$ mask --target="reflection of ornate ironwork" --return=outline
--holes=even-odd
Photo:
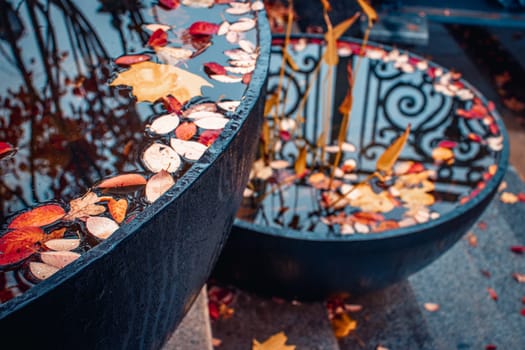
[[[285,66],[283,100],[285,115],[292,117],[302,116],[305,121],[303,128],[304,139],[314,145],[321,132],[323,113],[328,105],[332,114],[329,139],[336,140],[341,117],[337,109],[348,88],[346,73],[346,63],[351,62],[354,70],[353,107],[347,139],[358,147],[358,153],[352,156],[357,158],[361,173],[366,174],[374,171],[377,158],[403,131],[409,123],[412,127],[411,134],[400,159],[424,163],[427,168],[435,169],[437,174],[436,190],[444,200],[454,200],[470,191],[481,178],[482,174],[494,160],[493,156],[483,144],[474,142],[467,137],[471,132],[482,136],[489,136],[488,128],[481,120],[461,118],[456,115],[457,108],[469,109],[471,103],[437,92],[434,85],[436,80],[428,75],[426,71],[417,70],[407,73],[395,67],[393,63],[356,56],[343,57],[333,71],[334,91],[333,97],[323,94],[326,75],[330,73],[326,68],[320,68],[319,79],[313,75],[314,68],[322,58],[322,45],[309,43],[303,51],[290,51],[300,69],[295,72],[289,66]],[[432,156],[432,152],[440,142],[445,139],[457,142],[454,165],[435,166]],[[281,66],[282,49],[272,51],[272,64],[270,68],[270,87],[276,87]],[[299,111],[300,103],[307,92],[307,86],[311,81],[315,82],[311,89],[309,97],[303,109]]]

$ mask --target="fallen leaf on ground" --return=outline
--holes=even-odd
[[[252,350],[294,350],[297,348],[293,345],[286,345],[287,337],[283,331],[272,336],[262,343],[259,343],[257,340],[253,339]]]
[[[336,338],[340,339],[345,337],[349,335],[351,331],[355,330],[357,327],[357,321],[350,318],[345,312],[334,315],[331,321],[334,334]]]

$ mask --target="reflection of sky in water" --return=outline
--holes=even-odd
[[[26,206],[56,198],[67,201],[84,193],[91,185],[102,177],[125,171],[141,171],[142,167],[138,159],[145,141],[144,128],[145,120],[164,112],[160,106],[153,107],[148,103],[134,103],[129,97],[129,90],[119,97],[119,90],[106,85],[107,75],[114,68],[103,56],[114,58],[126,53],[153,52],[143,46],[149,36],[149,32],[137,32],[142,24],[166,22],[172,24],[177,22],[169,39],[175,41],[170,45],[177,46],[183,45],[176,37],[196,19],[214,21],[208,9],[189,9],[182,6],[173,11],[158,9],[156,21],[147,1],[140,13],[123,13],[119,14],[121,34],[111,23],[114,19],[110,13],[99,12],[102,3],[95,1],[72,2],[63,0],[54,2],[39,1],[49,8],[50,24],[34,5],[38,20],[38,32],[33,27],[28,10],[28,2],[21,2],[18,12],[24,27],[23,33],[17,42],[24,68],[30,73],[37,97],[32,96],[38,109],[24,116],[27,121],[25,125],[17,127],[21,136],[0,128],[0,140],[9,142],[20,148],[15,158],[3,162],[0,173],[2,183],[12,191],[19,191],[25,202],[3,195],[4,215],[18,211]],[[37,99],[45,100],[51,114],[56,114],[55,99],[38,44],[37,33],[51,49],[53,34],[56,43],[59,68],[53,67],[51,75],[60,92],[59,105],[62,112],[61,122],[63,133],[59,132],[55,124],[48,122],[43,130],[31,129],[30,117],[38,123],[47,118],[42,112],[44,104],[39,103]],[[22,73],[16,66],[11,47],[7,41],[0,40],[0,93],[2,101],[9,96],[12,104],[21,104],[12,97],[25,85]],[[207,51],[189,62],[180,64],[181,68],[203,74],[202,63],[212,61],[224,64],[228,61],[221,51],[230,46],[223,37],[213,37],[214,44]],[[202,92],[212,100],[216,100],[226,95],[233,99],[240,99],[245,89],[245,85],[213,82],[214,88],[204,88]],[[31,166],[31,134],[37,134],[40,143],[51,149],[45,149],[47,153],[34,156]],[[73,84],[65,85],[66,78],[73,82],[80,77],[85,79],[85,86],[90,86],[83,97],[73,93]],[[12,111],[5,107],[0,107],[0,120],[9,123]],[[95,35],[81,35],[80,31],[74,31],[71,23],[88,31],[87,23],[94,29]],[[67,7],[69,12],[75,7],[79,11],[77,15],[66,14],[57,6],[57,2]],[[129,142],[132,151],[127,157],[122,154],[124,148]],[[69,147],[54,146],[63,142],[65,138],[69,142]],[[51,63],[58,61],[50,54],[46,59]],[[253,30],[248,39],[255,41],[255,34]],[[79,50],[79,46],[90,46],[87,50]],[[91,80],[97,76],[98,88]],[[239,18],[227,16],[227,20],[233,21]],[[69,166],[66,170],[61,168],[63,162]],[[224,19],[218,16],[215,22],[219,23]],[[216,5],[217,10],[228,5]],[[121,3],[113,1],[110,6]]]

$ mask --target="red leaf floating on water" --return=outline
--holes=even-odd
[[[522,316],[525,316],[525,308],[522,308],[521,312],[520,312]]]
[[[131,174],[126,174],[118,175],[114,177],[103,180],[97,187],[102,189],[113,188],[118,188],[132,186],[136,186],[145,185],[147,181],[142,175],[134,173],[129,173]]]
[[[176,138],[186,141],[190,140],[196,133],[197,131],[197,126],[192,122],[184,122],[179,125],[175,131]]]
[[[219,308],[218,307],[216,303],[210,301],[208,304],[209,315],[212,320],[218,320],[220,316]]]
[[[497,346],[493,344],[490,344],[486,345],[485,349],[488,350],[496,350],[497,348]]]
[[[198,142],[199,142],[207,146],[208,146],[212,145],[219,136],[221,132],[222,128],[221,130],[207,130],[201,133],[200,138],[199,136]]]
[[[205,72],[209,75],[227,75],[227,72],[225,68],[221,65],[215,62],[208,62],[203,65],[204,67]]]
[[[115,59],[115,63],[119,65],[126,66],[142,62],[149,61],[151,57],[149,55],[145,55],[141,54],[142,55],[127,55],[119,57]]]
[[[249,84],[251,80],[252,76],[252,73],[247,73],[243,75],[242,79],[242,83],[247,84]]]
[[[441,147],[451,149],[455,148],[457,146],[457,142],[448,140],[444,140],[440,142],[439,141],[438,147]]]
[[[147,44],[152,47],[161,47],[166,45],[167,43],[167,34],[164,30],[160,29],[158,29],[154,32],[153,32],[149,39]]]
[[[473,133],[469,133],[467,137],[468,137],[469,140],[476,142],[481,142],[482,140],[481,136],[477,134]]]
[[[54,204],[47,204],[49,205],[44,205],[23,213],[14,218],[9,225],[8,228],[14,228],[33,227],[31,226],[39,227],[47,225],[52,223],[56,221],[65,216],[65,211],[61,206]]]
[[[189,33],[192,35],[213,35],[217,33],[219,28],[219,25],[212,23],[204,21],[197,21],[192,24],[188,29]]]
[[[525,253],[525,246],[521,245],[517,245],[515,246],[511,246],[510,249],[513,253],[520,254],[521,254]]]
[[[174,9],[178,7],[180,3],[179,0],[159,0],[159,5],[167,9]]]
[[[4,142],[0,142],[0,158],[2,158],[1,156],[10,152],[14,150],[11,144]]]
[[[517,194],[518,200],[521,202],[525,202],[525,193],[521,192]]]
[[[180,113],[181,110],[183,105],[174,97],[170,95],[171,96],[168,96],[164,97],[163,102],[164,108],[170,113]]]
[[[45,239],[44,231],[39,227],[25,227],[7,233],[0,238],[0,265],[9,265],[17,263],[31,256],[39,248],[39,244]]]

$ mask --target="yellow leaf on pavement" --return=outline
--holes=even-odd
[[[252,350],[294,350],[297,348],[293,345],[286,345],[287,337],[284,332],[280,332],[272,336],[262,343],[260,343],[254,339],[253,340]]]

